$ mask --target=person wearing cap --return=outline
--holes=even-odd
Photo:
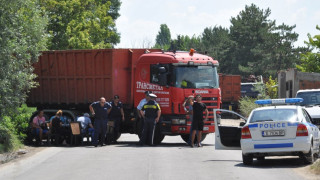
[[[141,145],[147,144],[149,145],[153,145],[153,138],[155,126],[157,122],[159,122],[161,111],[159,104],[155,101],[156,95],[151,93],[150,95],[149,93],[150,100],[144,105],[140,111],[141,114],[144,119],[144,126],[141,139]]]
[[[96,148],[98,144],[98,137],[100,134],[101,139],[100,139],[99,143],[102,147],[105,143],[106,131],[108,119],[108,116],[111,110],[111,105],[107,102],[106,101],[104,97],[102,97],[101,96],[100,101],[94,102],[89,106],[91,113],[94,117],[95,119],[94,124],[95,134],[94,132],[93,144]]]
[[[91,134],[91,139],[93,142],[94,134],[94,128],[91,121],[90,117],[88,113],[84,113],[83,116],[81,116],[77,118],[77,122],[80,122],[81,124],[81,133],[84,134],[89,134],[87,133]]]
[[[196,131],[198,131],[197,137],[198,147],[202,147],[201,143],[201,138],[204,125],[204,120],[205,122],[208,118],[208,110],[205,104],[201,102],[202,98],[203,97],[199,94],[194,98],[196,98],[196,102],[193,103],[193,115],[192,128],[192,132],[191,147],[194,147],[194,142]],[[203,117],[203,112],[205,112],[205,120]]]
[[[141,108],[142,110],[143,105],[145,105],[150,99],[149,94],[153,92],[151,91],[145,91],[144,94],[145,94],[145,98],[140,101],[137,107],[138,121],[138,126],[137,124],[138,128],[137,126],[138,130],[138,134],[142,135],[142,133],[144,125],[144,120],[140,112]],[[140,141],[139,144],[142,144],[141,139],[140,137]]]
[[[115,95],[113,101],[110,102],[110,103],[112,107],[109,115],[109,119],[114,122],[113,137],[111,138],[111,142],[116,143],[117,143],[117,140],[116,140],[119,135],[120,127],[120,122],[125,120],[123,108],[122,102],[120,102],[119,97],[118,95]]]
[[[142,110],[143,105],[145,105],[150,99],[149,94],[153,93],[151,92],[153,91],[145,91],[144,94],[145,94],[145,98],[140,101],[137,107],[138,113],[139,118],[143,117],[142,116],[140,112],[141,108]]]

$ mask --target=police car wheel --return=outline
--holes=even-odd
[[[314,163],[315,159],[315,155],[313,149],[313,143],[312,146],[311,145],[309,153],[303,155],[303,159],[305,164],[310,164]]]
[[[246,155],[242,154],[243,164],[246,165],[252,165],[253,161],[253,156],[249,154],[250,155]]]

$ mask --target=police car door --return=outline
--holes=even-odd
[[[243,126],[247,120],[242,116],[236,112],[223,109],[215,109],[214,111],[215,133],[215,149],[226,150],[239,150],[241,149],[240,144],[241,134],[241,130]]]

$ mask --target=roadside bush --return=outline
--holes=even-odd
[[[247,117],[249,116],[251,111],[256,108],[259,107],[258,105],[254,103],[256,99],[248,97],[244,97],[239,100],[239,107],[240,111],[243,116]]]
[[[268,82],[266,82],[266,92],[268,96],[272,99],[274,99],[278,98],[278,90],[277,83],[277,79],[274,79],[274,81],[270,75]]]
[[[14,127],[15,132],[18,136],[19,140],[24,141],[27,135],[26,135],[29,124],[30,116],[31,118],[32,113],[36,111],[36,108],[31,108],[24,104],[14,112],[10,113],[11,114],[9,118],[10,118],[12,123]]]
[[[23,146],[20,141],[14,130],[14,125],[12,124],[10,119],[6,117],[4,117],[1,122],[0,125],[0,153],[2,153],[10,151],[14,151],[22,147]]]
[[[1,118],[0,121],[0,153],[17,150],[23,146],[21,142],[23,142],[27,135],[27,131],[29,124],[29,119],[34,111],[35,111],[35,108],[33,108],[27,107],[25,104],[18,108],[14,111],[7,113],[8,115]]]
[[[320,174],[320,160],[316,161],[312,166],[311,164],[311,170],[317,174]]]

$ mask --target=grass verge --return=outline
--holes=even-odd
[[[310,166],[312,172],[316,173],[314,174],[319,174],[320,176],[320,160],[317,160],[315,163]]]

